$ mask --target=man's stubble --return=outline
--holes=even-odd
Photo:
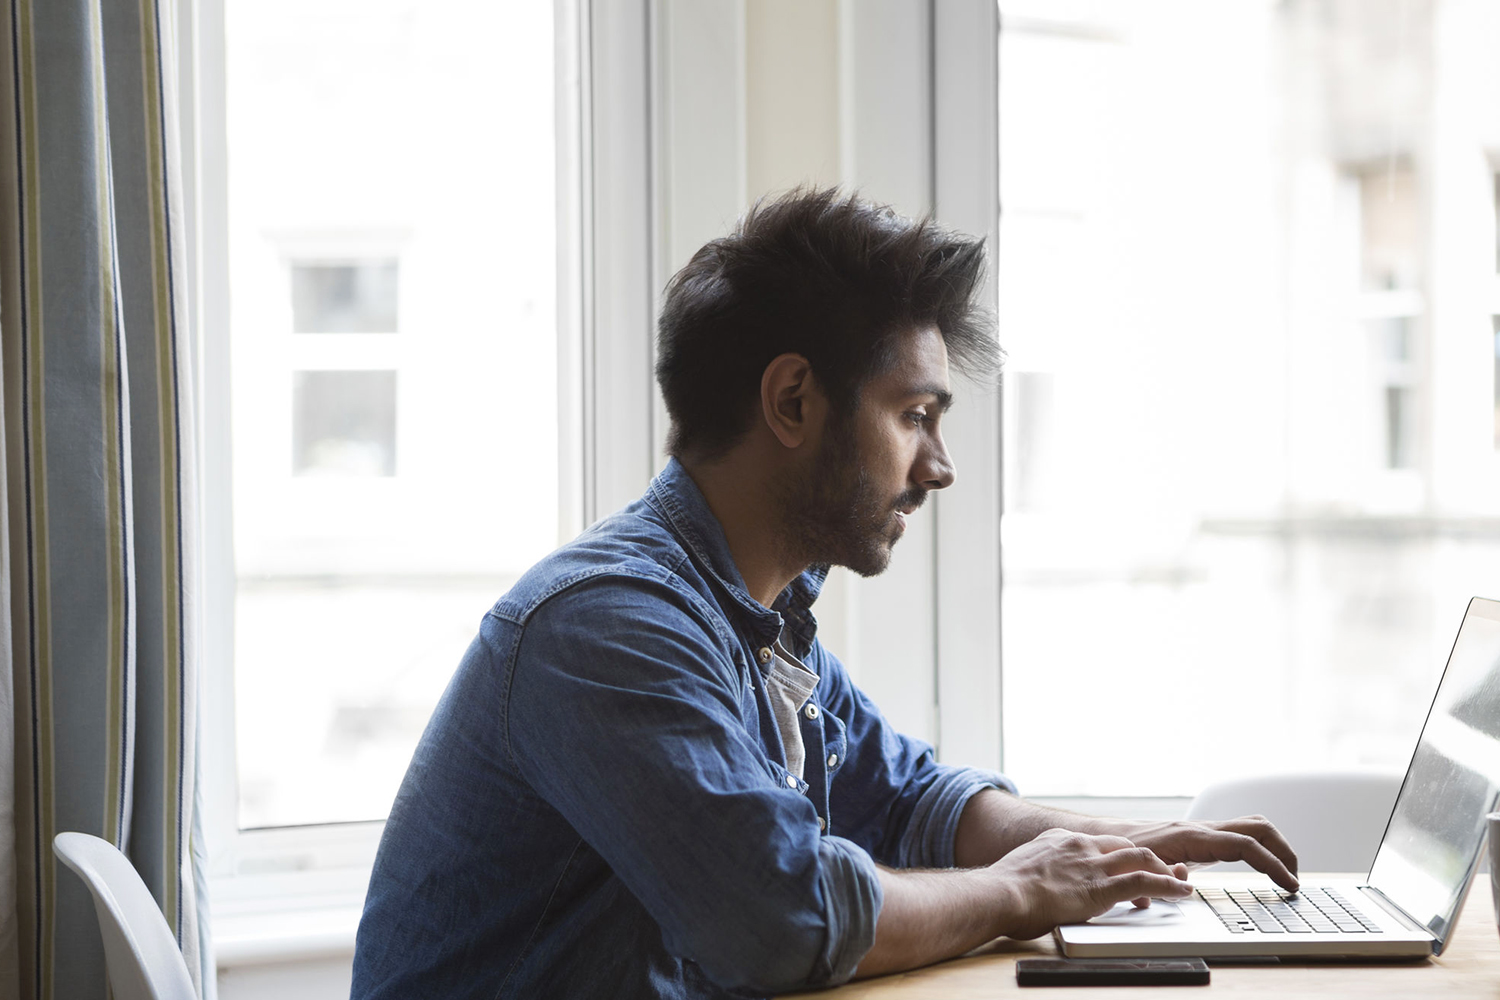
[[[927,491],[912,487],[892,497],[879,496],[858,453],[852,418],[833,422],[811,472],[783,483],[780,491],[781,517],[787,528],[788,555],[809,565],[841,565],[864,577],[876,576],[887,568],[900,530],[894,515],[897,508],[914,509],[924,503]]]

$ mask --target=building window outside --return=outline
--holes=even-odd
[[[397,372],[386,371],[299,371],[293,373],[293,475],[375,476],[388,477],[396,474],[396,428]]]
[[[396,260],[376,260],[343,262],[295,262],[291,265],[293,332],[298,333],[389,333],[398,330],[397,311],[398,268]]]
[[[1500,80],[1484,41],[1500,35],[1496,5],[1418,7],[1391,0],[1358,3],[1156,0],[1124,5],[1001,2],[999,320],[1008,359],[1002,535],[1005,766],[1031,795],[1189,795],[1222,776],[1313,767],[1403,767],[1468,597],[1496,593],[1500,546],[1500,486],[1491,445],[1500,441],[1500,393],[1472,374],[1500,361],[1488,246],[1475,260],[1474,221],[1494,211],[1487,184],[1463,200],[1434,181],[1486,154],[1493,111],[1481,100]],[[1440,66],[1490,73],[1482,87],[1437,86]],[[1497,435],[1472,433],[1473,416],[1494,404]],[[1434,144],[1433,121],[1479,123]],[[1472,263],[1434,281],[1435,253]],[[1479,349],[1478,326],[1495,331],[1495,359]]]
[[[497,4],[484,0],[225,0],[235,583],[234,666],[240,828],[384,819],[421,730],[486,611],[524,569],[558,543],[558,430],[555,249],[553,10],[551,4]]]
[[[398,371],[388,370],[297,370],[292,372],[292,468],[294,476],[390,477],[396,475]],[[304,335],[335,334],[396,334],[398,330],[398,265],[396,259],[376,258],[344,261],[291,261],[288,267],[291,290],[292,333]],[[329,343],[333,357],[359,364],[365,354],[357,337]]]

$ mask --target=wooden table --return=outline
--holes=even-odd
[[[1018,988],[1014,968],[1017,958],[1057,955],[1050,937],[1025,943],[1000,939],[964,957],[914,971],[859,981],[830,991],[800,996],[831,1000],[975,1000],[1022,993],[1040,1000],[1065,1000],[1083,995],[1138,1000],[1191,997],[1196,991],[1285,1000],[1326,1000],[1343,997],[1429,998],[1433,1000],[1500,1000],[1500,943],[1487,875],[1478,876],[1444,956],[1416,962],[1313,963],[1269,965],[1211,965],[1211,984],[1206,987],[1072,987]],[[1241,878],[1221,872],[1213,880],[1227,882]]]

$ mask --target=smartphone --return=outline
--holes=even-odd
[[[1206,985],[1210,983],[1210,970],[1202,958],[1082,959],[1036,958],[1018,960],[1016,964],[1017,984],[1023,986],[1186,985]]]

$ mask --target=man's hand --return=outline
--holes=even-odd
[[[960,867],[983,866],[1006,856],[1047,829],[1057,827],[1097,835],[1120,837],[1151,850],[1167,864],[1198,864],[1243,860],[1289,891],[1298,887],[1296,856],[1281,833],[1262,816],[1251,816],[1219,822],[1151,822],[1089,816],[1039,805],[990,788],[973,796],[962,814],[955,841],[955,860]]]
[[[1147,822],[1086,816],[1038,805],[992,788],[973,795],[961,815],[954,845],[955,871],[880,871],[884,897],[873,948],[860,963],[856,975],[865,976],[911,968],[965,952],[996,937],[1036,938],[1060,924],[1085,921],[1126,900],[1145,907],[1151,898],[1184,899],[1194,891],[1186,881],[1188,864],[1244,860],[1287,889],[1296,889],[1296,857],[1275,827],[1260,815],[1219,822]]]
[[[1151,897],[1180,899],[1192,894],[1184,864],[1171,866],[1148,847],[1117,836],[1082,834],[1058,828],[1049,830],[1008,853],[987,870],[1013,891],[1016,902],[1007,914],[1002,933],[1016,939],[1038,938],[1060,924],[1085,921],[1128,899],[1138,906],[1148,905]]]
[[[1049,829],[985,867],[934,871],[901,871],[879,868],[885,901],[878,918],[874,946],[860,963],[856,975],[861,977],[916,967],[960,954],[1002,935],[1022,939],[1039,937],[1061,923],[1087,920],[1126,900],[1145,906],[1150,897],[1181,898],[1190,894],[1185,865],[1168,866],[1151,851],[1121,837],[1081,834],[1062,829]]]
[[[1218,862],[1244,861],[1290,892],[1298,887],[1296,855],[1280,832],[1264,816],[1254,815],[1218,822],[1141,822],[1117,821],[1115,832],[1139,846],[1149,848],[1166,863],[1208,864]]]

